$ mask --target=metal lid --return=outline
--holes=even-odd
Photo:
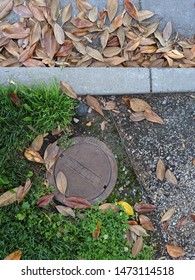
[[[116,183],[118,170],[117,169],[117,164],[114,156],[112,153],[104,143],[94,138],[90,137],[76,137],[71,139],[75,144],[64,151],[65,150],[60,149],[59,156],[54,167],[54,182],[57,175],[61,170],[64,173],[67,179],[68,184],[66,192],[66,197],[74,196],[78,196],[87,199],[90,203],[95,203],[100,200],[101,201],[107,198],[112,191]]]

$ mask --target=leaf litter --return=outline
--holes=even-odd
[[[138,11],[134,4],[129,0],[124,0],[122,13],[118,14],[119,0],[108,0],[105,4],[105,9],[99,11],[97,6],[92,6],[89,2],[82,0],[76,0],[76,6],[78,11],[78,15],[73,15],[71,2],[62,7],[58,1],[34,1],[24,2],[8,0],[3,0],[0,4],[0,19],[2,22],[0,28],[0,66],[5,67],[13,66],[34,67],[51,67],[55,66],[74,67],[91,66],[100,67],[114,67],[118,66],[125,67],[159,67],[190,68],[195,66],[195,43],[194,39],[181,39],[175,38],[172,29],[172,23],[169,21],[162,32],[158,31],[159,22],[152,23],[148,22],[154,15],[153,11],[145,10]],[[6,21],[6,17],[12,12],[16,14],[20,17],[19,23],[11,23]],[[74,44],[79,41],[85,51],[80,52]],[[100,38],[100,45],[97,45],[96,38]],[[12,44],[12,52],[9,51],[9,44]]]

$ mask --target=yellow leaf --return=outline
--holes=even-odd
[[[25,148],[24,155],[29,161],[33,161],[35,162],[44,164],[45,163],[43,159],[37,151],[36,151],[32,148],[27,148],[26,150]]]
[[[123,206],[125,210],[125,212],[129,215],[133,216],[134,215],[134,211],[131,205],[124,201],[119,201],[118,204],[119,205]]]

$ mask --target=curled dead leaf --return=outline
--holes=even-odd
[[[60,84],[61,89],[63,93],[64,93],[70,97],[74,99],[77,99],[78,98],[76,93],[71,86],[67,83],[61,81]]]
[[[144,215],[140,215],[139,217],[140,223],[142,226],[144,228],[150,231],[154,231],[155,230],[153,224],[150,219],[146,216]]]
[[[151,122],[157,123],[162,125],[163,124],[165,123],[164,120],[153,111],[150,109],[151,110],[147,109],[144,111],[144,116],[146,119],[147,120]]]
[[[66,198],[65,196],[64,202],[66,205],[67,206],[71,208],[86,209],[91,207],[91,205],[86,199],[79,197],[73,196],[75,197],[70,197]]]
[[[54,197],[54,194],[46,194],[48,195],[43,195],[43,196],[39,198],[36,204],[38,204],[36,205],[40,207],[44,207],[48,205],[49,205],[49,204]]]
[[[72,208],[63,206],[61,205],[57,205],[55,206],[59,213],[60,213],[64,216],[70,216],[75,217],[75,214]]]
[[[22,251],[20,250],[18,250],[10,254],[6,257],[5,256],[4,260],[20,260],[21,259]]]
[[[145,119],[144,112],[135,112],[131,114],[130,118],[133,122],[137,122],[141,121]]]
[[[101,223],[99,222],[97,222],[96,229],[94,233],[92,233],[92,237],[97,239],[99,237],[100,233]]]
[[[87,94],[86,101],[88,106],[97,112],[101,115],[104,116],[104,114],[102,110],[99,102],[95,97],[88,95]]]
[[[168,253],[171,257],[176,258],[184,256],[186,254],[182,248],[178,246],[174,245],[167,244],[166,247]]]

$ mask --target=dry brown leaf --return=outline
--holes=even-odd
[[[134,19],[137,20],[139,20],[139,14],[134,4],[129,0],[124,0],[124,7],[129,15]]]
[[[159,23],[160,22],[155,22],[153,23],[152,23],[147,26],[147,31],[142,35],[146,38],[152,34],[157,30]]]
[[[64,42],[65,38],[64,32],[60,25],[57,23],[55,23],[54,26],[54,33],[57,43],[59,43],[61,46]]]
[[[12,0],[5,0],[1,2],[0,5],[0,20],[1,20],[8,15],[10,14],[8,13],[10,13],[12,9],[14,4]]]
[[[19,49],[17,45],[13,40],[9,40],[8,45],[7,43],[4,47],[9,53],[13,55],[13,56],[18,58],[19,56]]]
[[[176,227],[178,229],[182,228],[187,222],[187,219],[189,219],[185,216],[181,218],[180,219],[177,224]]]
[[[133,209],[139,213],[145,213],[152,212],[156,210],[156,206],[151,204],[143,203],[136,203],[134,207],[135,208]]]
[[[44,21],[45,19],[45,18],[42,11],[39,6],[35,5],[30,1],[28,5],[30,10],[31,10],[31,12],[36,20],[39,21]]]
[[[118,0],[108,0],[107,3],[107,7],[108,17],[110,21],[111,23],[114,18],[117,12],[118,8]]]
[[[30,148],[26,148],[24,152],[24,156],[30,161],[31,161],[44,164],[45,162],[39,153],[34,150],[35,149]]]
[[[173,50],[169,51],[165,54],[171,58],[176,59],[180,59],[184,58],[184,55],[177,50]]]
[[[119,28],[122,24],[123,22],[123,14],[120,14],[116,17],[115,18],[112,22],[111,26],[110,27],[110,32],[112,32]]]
[[[167,244],[166,247],[168,253],[171,257],[176,258],[184,256],[186,254],[182,248],[178,246],[174,245]]]
[[[91,4],[86,1],[87,0],[76,0],[76,6],[79,11],[84,11],[92,9],[92,8]]]
[[[19,98],[16,93],[12,92],[10,94],[9,92],[9,97],[14,104],[19,107],[21,107],[21,102]]]
[[[164,222],[170,219],[173,215],[175,211],[175,208],[170,208],[170,209],[166,211],[166,213],[162,216],[161,221],[162,222]]]
[[[66,207],[61,205],[57,205],[55,206],[59,213],[66,217],[67,216],[72,216],[74,218],[75,217],[75,213],[74,213],[73,209],[69,208],[71,207]]]
[[[30,28],[25,29],[21,26],[18,24],[14,24],[12,25],[8,28],[3,28],[3,30],[2,31],[4,36],[12,39],[22,39],[28,37],[30,33]]]
[[[76,17],[72,19],[71,22],[75,27],[79,28],[83,28],[92,27],[93,25],[93,23],[88,20],[84,19],[85,18]]]
[[[44,46],[47,54],[50,59],[53,59],[54,56],[57,52],[59,48],[59,45],[56,40],[52,29],[48,29],[50,30],[46,31],[44,38]]]
[[[143,240],[142,236],[138,238],[135,242],[132,248],[131,254],[132,252],[132,257],[134,257],[134,258],[139,254],[142,249],[143,245]]]
[[[152,11],[146,10],[142,10],[138,11],[139,22],[140,21],[141,22],[154,16],[154,13]]]
[[[137,122],[141,121],[145,119],[144,114],[144,112],[136,112],[132,114],[131,114],[130,118],[133,122]]]
[[[102,48],[102,49],[106,49],[105,48],[107,45],[109,37],[109,32],[106,28],[104,31],[105,32],[102,32],[100,36],[100,40]]]
[[[16,195],[18,203],[20,203],[24,198],[29,191],[32,185],[30,178],[28,178],[25,183],[25,186],[24,187],[20,186],[18,188]]]
[[[92,237],[97,239],[99,237],[100,233],[101,223],[99,222],[97,222],[96,230],[93,234],[92,232]]]
[[[104,116],[104,114],[102,110],[99,102],[95,97],[88,95],[87,94],[86,99],[87,105],[91,108],[97,112],[101,115]]]
[[[27,59],[24,63],[23,61],[23,65],[27,67],[45,67],[45,66],[42,61],[41,61],[34,59]]]
[[[91,204],[86,199],[79,197],[73,196],[75,197],[70,197],[66,198],[65,196],[64,202],[67,206],[71,208],[86,209],[91,207]]]
[[[33,16],[31,12],[26,6],[22,5],[17,5],[19,6],[14,6],[13,9],[13,11],[21,17],[24,18],[29,18]]]
[[[113,38],[108,41],[107,46],[108,47],[115,47],[120,46],[119,40],[117,36],[114,36]]]
[[[123,18],[123,26],[130,28],[131,27],[132,19],[132,18],[126,11],[125,14]]]
[[[57,189],[59,190],[61,194],[65,195],[67,187],[67,179],[63,172],[60,171],[57,175],[56,180]]]
[[[41,26],[39,22],[37,21],[34,25],[31,31],[30,42],[30,44],[31,46],[36,43],[41,39]]]
[[[63,24],[70,20],[72,16],[72,4],[70,3],[68,4],[63,8],[62,13],[62,17],[61,15],[62,19],[62,24]]]
[[[157,29],[154,33],[155,38],[160,42],[161,46],[165,47],[166,46],[166,42],[161,33],[160,33]]]
[[[60,84],[61,89],[63,93],[64,93],[70,97],[74,99],[77,99],[78,98],[76,93],[71,86],[67,83],[61,81]]]
[[[144,228],[150,231],[154,231],[155,230],[153,225],[151,221],[148,217],[144,215],[140,215],[139,217],[140,223],[142,226]]]
[[[104,108],[102,109],[107,110],[114,110],[116,107],[116,101],[109,101],[104,104]]]
[[[119,40],[121,48],[123,47],[125,40],[125,34],[124,27],[123,26],[119,27],[119,29],[117,31],[117,36]]]
[[[48,195],[44,195],[39,198],[36,204],[38,205],[36,206],[43,207],[44,207],[50,204],[51,200],[54,198],[54,194],[46,194]]]
[[[28,47],[22,52],[18,58],[19,63],[20,62],[24,62],[28,59],[31,58],[36,47],[36,44],[33,45]]]
[[[71,33],[67,31],[65,31],[66,36],[74,41],[78,42],[82,40],[78,38],[78,37]]]
[[[100,125],[102,131],[104,131],[106,127],[106,125],[108,122],[107,121],[103,121]]]
[[[59,150],[59,146],[57,146],[56,142],[53,143],[48,145],[44,153],[44,159],[46,166],[46,167],[49,172],[52,166],[53,166],[57,159]]]
[[[118,206],[112,203],[105,203],[101,205],[100,204],[99,209],[103,212],[101,213],[105,213],[105,212],[107,209],[111,209],[112,211],[116,212],[120,210]]]
[[[112,56],[114,57],[106,58],[105,57],[104,62],[109,66],[117,66],[126,61],[126,58],[118,56]]]
[[[190,216],[191,220],[195,222],[195,214],[190,214]]]
[[[131,109],[136,112],[139,112],[149,110],[151,109],[150,105],[145,101],[141,99],[137,98],[129,98],[130,104]],[[126,101],[128,100],[123,99],[127,105]]]
[[[153,45],[149,46],[141,46],[140,49],[140,53],[143,54],[148,54],[155,53],[157,50],[157,46]]]
[[[192,165],[195,166],[195,159],[192,160]]]
[[[58,21],[57,20],[59,16],[60,9],[60,5],[59,0],[52,0],[51,5],[51,10],[50,8],[51,13],[51,17],[54,21]]]
[[[72,51],[73,47],[73,43],[68,39],[64,41],[64,43],[60,48],[56,54],[56,56],[61,57],[65,57],[69,55]]]
[[[117,47],[106,47],[103,52],[103,54],[105,57],[109,57],[109,58],[117,55],[121,52],[121,48]]]
[[[141,236],[148,236],[148,235],[145,229],[140,225],[129,225],[129,227],[130,231],[134,232],[136,235]]]
[[[144,115],[147,120],[151,122],[157,123],[162,125],[163,123],[164,125],[164,120],[153,111],[148,109],[147,108],[144,112]]]
[[[141,39],[139,37],[137,38],[129,41],[129,42],[126,46],[125,51],[132,51],[136,50],[140,43]]]
[[[166,25],[163,31],[163,37],[166,42],[170,39],[172,32],[172,24],[170,20]]]
[[[104,59],[100,52],[92,48],[87,46],[86,49],[87,54],[93,58],[99,61],[104,62]]]
[[[17,187],[4,193],[0,196],[0,207],[9,205],[13,203],[17,200],[17,194],[16,196],[19,187]]]
[[[156,171],[156,176],[160,181],[164,181],[163,180],[165,176],[165,167],[164,162],[160,159],[159,159],[157,164]]]
[[[78,52],[84,55],[86,54],[86,47],[84,46],[85,45],[80,42],[73,42],[74,47],[76,48]]]
[[[35,151],[40,151],[41,148],[43,144],[43,139],[44,141],[43,136],[42,134],[41,134],[37,136],[32,143],[31,146]]]
[[[168,169],[167,169],[165,173],[165,176],[166,180],[173,184],[173,185],[178,186],[178,182],[174,174]]]
[[[20,260],[21,259],[22,251],[20,250],[18,250],[10,254],[5,258],[3,259],[6,260]]]
[[[98,14],[98,10],[97,6],[94,6],[89,12],[89,20],[94,23],[95,22],[97,21]]]

